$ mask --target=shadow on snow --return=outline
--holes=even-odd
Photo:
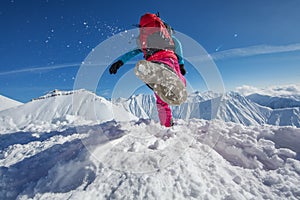
[[[0,199],[14,199],[21,194],[32,198],[33,194],[50,192],[57,193],[64,193],[80,187],[85,190],[87,186],[95,180],[96,176],[96,166],[89,159],[89,153],[88,149],[92,149],[97,145],[105,143],[112,139],[122,137],[125,133],[120,128],[115,121],[110,121],[99,125],[91,126],[82,126],[68,129],[61,132],[54,131],[49,133],[42,133],[39,138],[31,136],[33,134],[29,132],[19,132],[0,136],[0,148],[3,150],[13,144],[27,144],[34,141],[45,141],[50,138],[57,135],[68,136],[75,134],[83,134],[88,133],[88,136],[83,140],[78,138],[61,144],[56,144],[49,148],[30,157],[24,159],[8,167],[0,167]]]

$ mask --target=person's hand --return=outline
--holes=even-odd
[[[113,63],[109,69],[110,74],[116,74],[118,70],[124,63],[120,60],[116,61],[118,62]]]
[[[186,74],[186,71],[184,67],[184,64],[180,64],[180,71],[183,76]]]

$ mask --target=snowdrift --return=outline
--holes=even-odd
[[[0,199],[145,199],[285,199],[300,199],[300,180],[300,129],[289,127],[261,126],[253,126],[247,127],[239,124],[222,122],[218,120],[210,121],[196,119],[186,121],[178,120],[173,128],[165,128],[150,120],[139,119],[139,121],[123,122],[110,121],[95,125],[86,125],[69,128],[63,131],[41,132],[19,132],[0,135]]]

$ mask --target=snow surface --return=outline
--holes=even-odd
[[[238,124],[216,120],[209,121],[196,119],[186,121],[178,120],[173,128],[166,128],[151,120],[141,119],[137,121],[120,122],[110,121],[94,125],[84,125],[68,128],[63,131],[54,131],[48,132],[38,131],[18,132],[0,135],[0,199],[169,199],[300,199],[300,180],[300,129],[291,127],[261,126],[253,126],[249,127]]]
[[[29,103],[0,112],[0,199],[131,199],[249,199],[300,199],[300,128],[289,126],[284,127],[265,125],[245,126],[241,124],[219,120],[191,119],[175,119],[175,126],[168,128],[163,127],[153,119],[139,119],[123,109],[134,111],[136,115],[150,116],[155,114],[155,105],[151,103],[154,97],[141,95],[131,97],[129,100],[121,99],[116,100],[115,105],[105,99],[85,90],[69,91],[59,91],[55,90]],[[254,104],[238,93],[229,93],[221,99],[220,113],[229,114],[225,116],[249,124],[257,120],[265,120],[263,115],[257,114],[265,112],[271,114],[271,109]],[[193,93],[188,100],[184,112],[178,112],[182,116],[189,116],[206,111],[210,107],[209,100],[219,97],[212,93]],[[195,104],[195,101],[203,101],[203,105]]]
[[[21,105],[22,105],[22,103],[11,99],[4,96],[0,95],[0,111],[10,108],[15,107]]]

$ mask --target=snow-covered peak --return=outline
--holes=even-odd
[[[5,131],[20,130],[26,130],[32,126],[38,124],[42,126],[47,126],[51,129],[62,126],[68,123],[72,123],[76,121],[80,121],[103,122],[115,119],[119,121],[129,121],[137,118],[131,114],[127,112],[122,108],[114,104],[102,97],[100,97],[93,93],[86,90],[66,91],[58,91],[56,90],[38,99],[22,105],[17,108],[8,109],[0,112],[0,130]]]
[[[17,106],[22,105],[22,103],[6,97],[1,95],[0,96],[0,111],[11,108]]]
[[[93,94],[93,93],[84,89],[75,90],[71,91],[63,91],[56,89],[51,91],[50,91],[46,94],[37,98],[32,99],[32,101],[45,99],[58,96],[62,96],[71,95],[77,93],[88,93]]]
[[[193,92],[189,94],[188,95],[187,102],[191,102],[189,103],[195,102],[193,103],[197,102],[201,102],[215,98],[222,96],[222,94],[216,93],[212,91],[200,92],[201,91],[197,91]]]

